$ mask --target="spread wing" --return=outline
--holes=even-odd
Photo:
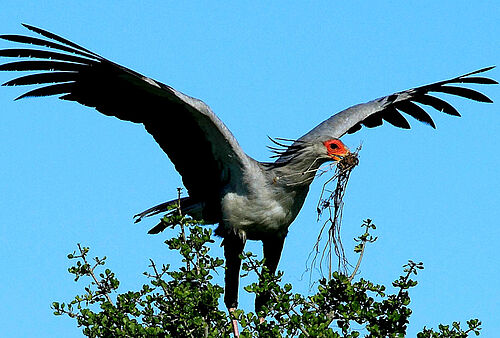
[[[305,141],[312,141],[322,136],[328,135],[334,138],[339,138],[347,133],[353,133],[359,130],[364,126],[370,128],[382,125],[384,120],[397,127],[410,129],[410,125],[402,113],[412,117],[435,128],[435,125],[431,117],[420,105],[429,106],[449,115],[460,116],[457,110],[451,105],[442,99],[431,95],[431,93],[444,93],[459,96],[481,102],[492,102],[487,96],[475,90],[461,86],[455,84],[498,84],[495,80],[474,75],[491,70],[495,66],[485,68],[451,79],[403,91],[362,104],[353,106],[330,117],[298,140]]]
[[[16,98],[58,95],[60,99],[74,101],[93,108],[104,114],[135,123],[142,123],[169,157],[182,177],[184,185],[193,199],[204,202],[219,201],[221,188],[231,179],[240,176],[247,158],[232,134],[206,104],[199,100],[185,95],[166,85],[144,76],[110,61],[86,49],[47,31],[28,25],[23,25],[28,29],[41,35],[42,38],[17,35],[2,35],[0,38],[13,42],[32,45],[21,49],[5,49],[0,51],[0,56],[7,57],[24,58],[23,60],[7,63],[0,66],[1,71],[39,71],[37,73],[20,77],[3,84],[7,86],[26,85],[47,85],[32,90]]]

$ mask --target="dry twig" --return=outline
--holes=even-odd
[[[318,235],[316,243],[313,249],[314,255],[311,264],[311,270],[316,264],[319,256],[319,267],[321,272],[324,260],[326,259],[328,267],[328,275],[331,280],[332,272],[333,253],[338,257],[338,270],[342,270],[347,271],[348,262],[344,252],[340,234],[344,205],[343,200],[351,172],[359,163],[358,154],[362,147],[359,146],[356,151],[347,155],[338,162],[333,176],[324,183],[317,206],[318,220],[327,212],[328,217],[324,222]],[[320,247],[325,231],[328,231],[328,237],[320,252]],[[331,190],[329,186],[332,182],[336,182],[335,189]]]

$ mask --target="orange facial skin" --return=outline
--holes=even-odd
[[[323,143],[326,148],[327,151],[327,155],[332,158],[332,160],[336,161],[340,161],[343,157],[350,153],[350,151],[340,140],[336,139],[332,139],[324,142]]]

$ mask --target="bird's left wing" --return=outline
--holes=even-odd
[[[57,35],[29,25],[24,26],[45,38],[16,35],[4,35],[0,36],[4,40],[38,46],[38,48],[8,49],[0,50],[0,57],[30,58],[0,65],[0,71],[43,71],[39,73],[23,76],[4,83],[5,86],[49,84],[26,93],[16,98],[58,95],[61,99],[75,101],[87,106],[93,107],[103,114],[116,117],[123,120],[144,124],[145,128],[154,138],[169,157],[182,177],[190,196],[200,201],[213,200],[218,201],[221,187],[232,177],[238,177],[248,158],[232,134],[206,104],[199,100],[188,96],[170,87],[110,61]]]
[[[319,137],[327,135],[337,139],[347,133],[353,133],[359,130],[364,126],[371,128],[382,125],[384,120],[397,127],[410,129],[409,123],[401,113],[404,113],[435,128],[435,124],[430,116],[419,104],[432,107],[449,115],[460,116],[457,110],[451,105],[442,99],[431,95],[431,93],[444,93],[459,96],[481,102],[492,102],[487,96],[473,89],[452,85],[456,84],[498,84],[495,80],[489,78],[474,76],[494,68],[494,66],[485,68],[447,80],[407,90],[395,93],[366,103],[353,106],[332,116],[303,136],[298,140],[305,141],[312,141]]]

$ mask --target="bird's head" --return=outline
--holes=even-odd
[[[344,145],[339,139],[333,138],[322,142],[325,149],[324,153],[328,160],[339,161],[344,157],[350,153],[350,151],[347,146]]]

